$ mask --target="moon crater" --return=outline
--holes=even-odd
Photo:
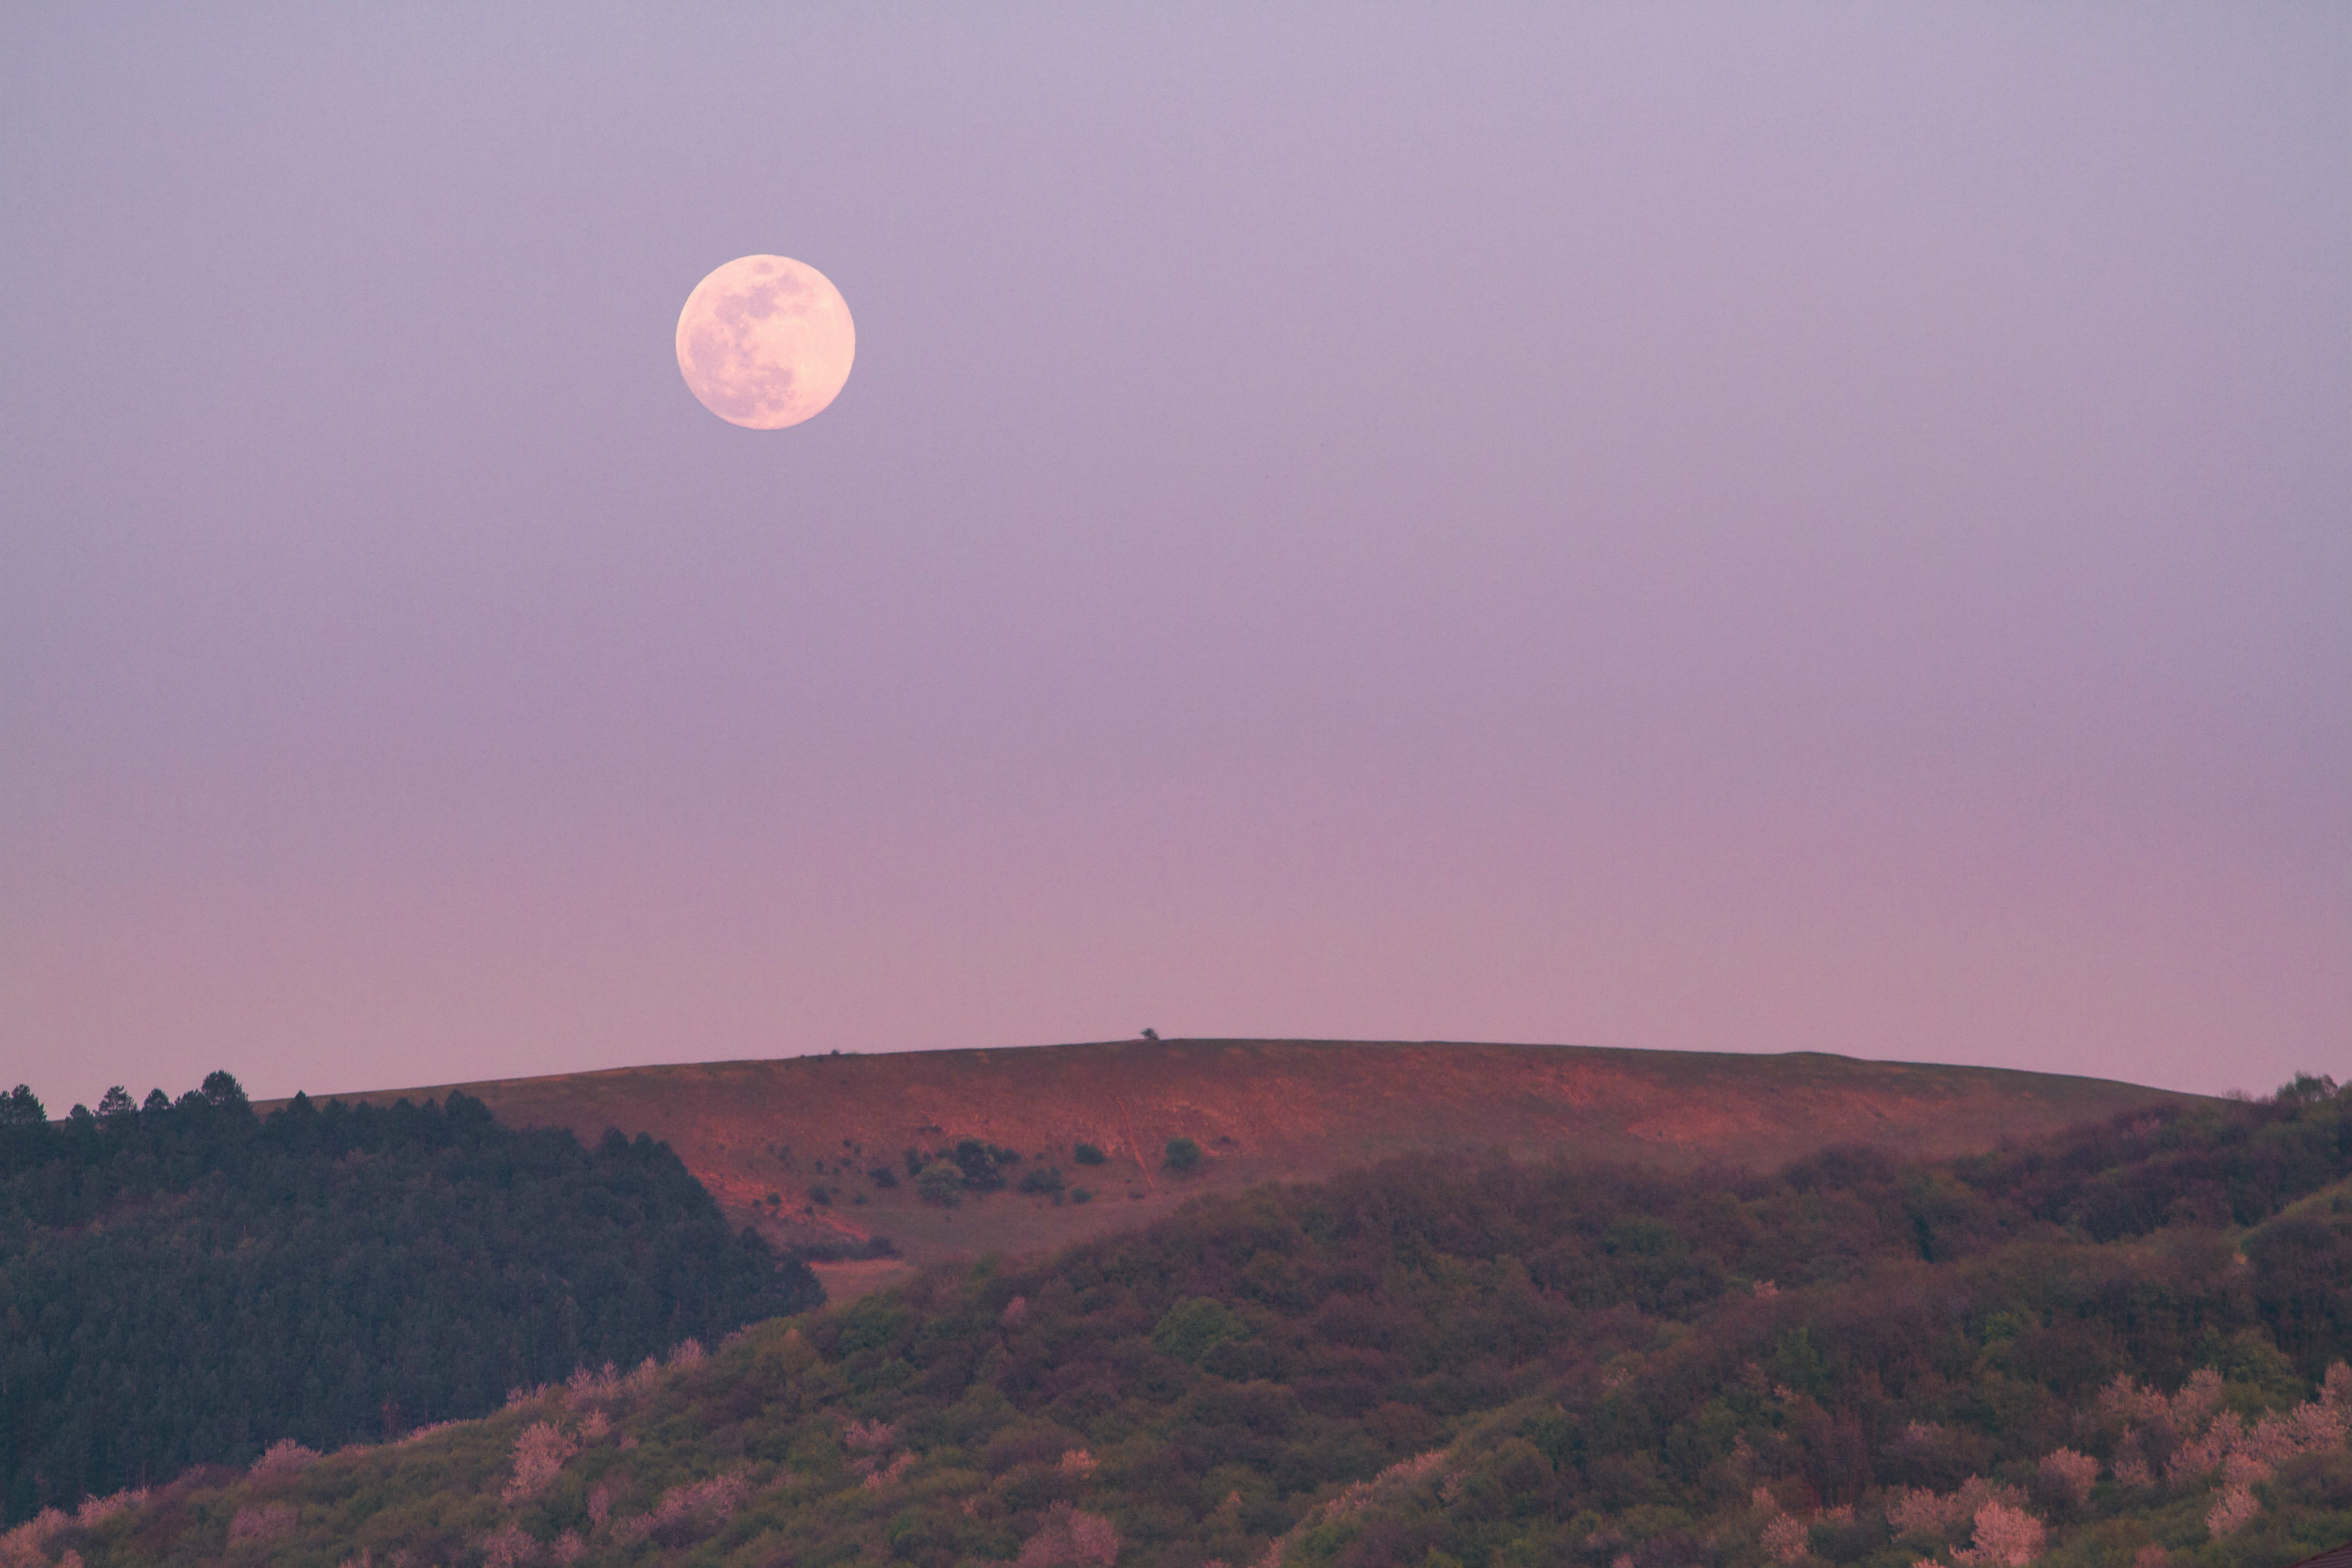
[[[814,268],[789,257],[760,255],[740,257],[712,271],[693,289],[678,319],[676,344],[680,372],[695,395],[711,413],[741,427],[780,429],[811,419],[832,402],[848,378],[855,352],[854,325],[845,301],[831,281]]]

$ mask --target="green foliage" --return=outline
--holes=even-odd
[[[713,1338],[745,1322],[813,1305],[823,1294],[803,1264],[781,1264],[757,1238],[735,1233],[667,1145],[611,1133],[592,1151],[562,1130],[508,1130],[469,1097],[383,1108],[307,1100],[257,1120],[233,1078],[218,1072],[176,1102],[110,1092],[100,1116],[0,1124],[0,1507],[8,1521],[205,1463],[246,1464],[279,1438],[320,1448],[497,1408],[509,1391],[609,1360],[625,1364],[690,1337]]]
[[[2173,1568],[2273,1568],[2352,1535],[2352,1452],[2335,1440],[2274,1453],[2235,1522],[2216,1534],[2221,1470],[2165,1477],[2165,1458],[2224,1416],[2242,1431],[2291,1406],[2294,1431],[2320,1432],[2352,1392],[2352,1370],[2336,1375],[2336,1406],[2312,1405],[2315,1379],[2352,1344],[2324,1302],[2352,1291],[2351,1218],[2328,1196],[2352,1175],[2351,1104],[2333,1092],[2139,1119],[1939,1168],[1907,1166],[1870,1150],[1836,1150],[1770,1176],[1406,1159],[1322,1184],[1197,1200],[1159,1225],[1035,1261],[936,1269],[839,1310],[750,1331],[709,1358],[613,1392],[550,1396],[415,1445],[319,1459],[290,1479],[200,1473],[110,1517],[54,1535],[91,1568],[259,1562],[226,1545],[233,1520],[282,1500],[297,1511],[268,1560],[328,1568],[359,1554],[437,1563],[564,1559],[571,1531],[583,1564],[950,1568],[983,1563],[1166,1568],[1276,1561],[1285,1568],[1759,1568],[1773,1560],[1886,1568],[1959,1561],[1988,1498],[2047,1528],[2046,1568],[2124,1568],[2158,1544]],[[508,1498],[528,1431],[568,1451],[543,1492]],[[2098,1234],[2166,1194],[2158,1224]],[[2085,1497],[2071,1489],[2085,1454],[2098,1477]],[[2114,1479],[2135,1461],[2155,1466],[2148,1485]]]
[[[1777,1386],[1793,1389],[1819,1401],[1829,1394],[1834,1380],[1828,1362],[1813,1345],[1810,1327],[1800,1325],[1779,1336],[1769,1366]]]
[[[922,1166],[915,1176],[915,1189],[924,1201],[948,1207],[957,1207],[961,1203],[968,1182],[966,1173],[954,1163],[945,1160],[937,1160]]]
[[[1201,1166],[1203,1156],[1200,1145],[1192,1139],[1181,1135],[1169,1139],[1163,1151],[1163,1166],[1171,1174],[1181,1176],[1191,1174]]]
[[[998,1168],[997,1151],[977,1139],[966,1138],[957,1143],[948,1157],[961,1174],[963,1185],[971,1191],[983,1193],[1003,1188],[1006,1184]]]
[[[1106,1164],[1108,1157],[1102,1149],[1090,1143],[1081,1142],[1075,1145],[1072,1155],[1075,1164],[1087,1166],[1098,1166]]]
[[[2254,1410],[2267,1409],[2291,1403],[2304,1393],[2304,1379],[2298,1375],[2291,1361],[2276,1347],[2266,1327],[2248,1327],[2226,1335],[2217,1328],[2207,1334],[2198,1360],[2219,1372],[2227,1383],[2245,1391],[2247,1404]]]
[[[1152,1329],[1152,1346],[1161,1354],[1197,1366],[1212,1348],[1225,1342],[1247,1337],[1248,1328],[1241,1319],[1214,1299],[1195,1297],[1181,1301],[1168,1310]]]

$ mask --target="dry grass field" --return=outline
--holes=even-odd
[[[1027,1253],[1162,1216],[1189,1197],[1275,1180],[1308,1180],[1411,1149],[1636,1160],[1681,1169],[1712,1162],[1769,1167],[1831,1143],[1872,1143],[1921,1156],[1954,1155],[2177,1095],[2096,1079],[1815,1055],[1735,1055],[1539,1046],[1174,1038],[996,1051],[922,1051],[657,1067],[344,1093],[342,1098],[427,1098],[457,1088],[482,1099],[506,1122],[567,1127],[591,1139],[611,1126],[667,1139],[731,1213],[785,1242],[885,1234],[912,1263],[964,1253]],[[1024,1156],[1003,1171],[1012,1183],[1043,1163],[1095,1195],[1086,1205],[1002,1189],[948,1208],[922,1202],[906,1175],[905,1150],[939,1150],[971,1137]],[[894,1278],[890,1265],[835,1265],[824,1271],[835,1299]],[[1168,1176],[1161,1150],[1181,1134],[1207,1155],[1193,1176]],[[1072,1164],[1079,1142],[1107,1152],[1103,1167]],[[897,1187],[882,1187],[867,1173],[879,1166],[895,1172]]]
[[[1527,1045],[1278,1040],[1135,1040],[1031,1048],[827,1056],[668,1066],[349,1093],[351,1099],[425,1098],[462,1087],[511,1124],[562,1125],[591,1140],[611,1126],[667,1140],[733,1215],[782,1240],[888,1236],[911,1262],[964,1254],[1032,1252],[1157,1218],[1192,1196],[1276,1179],[1312,1179],[1401,1152],[1423,1149],[1633,1160],[1682,1169],[1709,1162],[1769,1167],[1831,1143],[1860,1141],[1928,1158],[1957,1154],[2177,1096],[2117,1082],[1989,1069],[1861,1061],[1813,1053],[1764,1056]],[[907,1178],[904,1150],[940,1150],[966,1137],[1020,1154],[1003,1170],[1012,1183],[1043,1164],[1095,1195],[1086,1204],[1019,1194],[1013,1186],[946,1207],[922,1202]],[[898,1271],[887,1264],[844,1264],[824,1270],[837,1300],[887,1281]],[[1207,1156],[1188,1177],[1160,1168],[1169,1139],[1191,1137]],[[1084,1168],[1071,1155],[1081,1142],[1105,1151],[1107,1164]],[[866,1173],[887,1166],[898,1184],[883,1187]]]

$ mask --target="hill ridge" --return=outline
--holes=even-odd
[[[1308,1180],[1409,1150],[1504,1151],[1520,1157],[1575,1156],[1685,1169],[1709,1163],[1769,1168],[1833,1143],[1860,1142],[1932,1159],[2137,1108],[2198,1098],[2116,1081],[2011,1069],[1864,1059],[1815,1051],[1768,1055],[1528,1043],[1178,1038],[739,1059],[339,1093],[376,1103],[465,1092],[519,1125],[562,1125],[591,1140],[608,1125],[667,1140],[734,1218],[786,1242],[887,1236],[914,1261],[989,1251],[1034,1252],[1160,1217],[1197,1192],[1236,1190],[1262,1180]],[[1011,1183],[1041,1166],[1059,1172],[1062,1193],[992,1192],[950,1208],[923,1201],[908,1178],[905,1153],[937,1154],[967,1138],[1022,1157],[1003,1167]],[[1154,1167],[1168,1139],[1192,1138],[1208,1156],[1195,1175],[1171,1180]],[[1094,1143],[1109,1157],[1094,1168],[1071,1163],[1076,1144]],[[1093,1203],[1068,1201],[1075,1186],[1088,1187]]]

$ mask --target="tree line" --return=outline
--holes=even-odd
[[[11,1521],[207,1464],[244,1464],[280,1439],[324,1449],[499,1408],[511,1389],[561,1379],[579,1365],[630,1364],[688,1338],[713,1340],[745,1322],[815,1305],[823,1292],[804,1263],[780,1260],[751,1232],[736,1233],[667,1145],[609,1131],[592,1149],[562,1129],[509,1129],[470,1096],[379,1106],[307,1098],[259,1117],[233,1076],[217,1071],[175,1101],[157,1090],[138,1104],[121,1089],[54,1124],[27,1087],[0,1099],[0,1517]]]
[[[757,1329],[685,1365],[611,1385],[589,1378],[397,1451],[331,1456],[299,1471],[198,1472],[110,1513],[52,1520],[43,1561],[161,1568],[250,1562],[262,1542],[283,1562],[574,1563],[583,1568],[705,1564],[1223,1568],[2276,1568],[2352,1535],[2352,1092],[2301,1078],[2264,1102],[2179,1103],[1967,1159],[1926,1165],[1865,1147],[1834,1148],[1770,1173],[1412,1156],[1319,1183],[1202,1198],[1160,1224],[1041,1259],[938,1266],[841,1309]]]

